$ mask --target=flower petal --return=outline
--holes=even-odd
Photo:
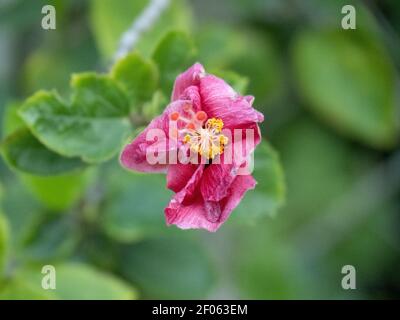
[[[192,164],[181,164],[172,164],[168,166],[167,173],[167,188],[177,193],[183,189],[187,184],[197,169],[198,165]]]
[[[189,86],[198,85],[199,83],[200,78],[205,74],[205,71],[203,67],[200,63],[195,63],[195,64],[183,73],[178,76],[175,81],[172,96],[172,101],[179,99],[181,95]]]
[[[201,197],[198,197],[195,201],[188,205],[184,205],[171,201],[167,208],[165,209],[165,213],[168,225],[174,224],[178,227],[182,229],[205,229],[211,232],[215,232],[218,228],[220,224],[207,220],[205,208]]]
[[[250,175],[243,175],[241,176],[237,176],[233,183],[231,184],[229,192],[229,196],[221,201],[222,213],[219,221],[221,224],[226,221],[226,220],[234,209],[235,209],[242,199],[247,191],[255,188],[257,181]]]
[[[150,151],[154,152],[156,151],[160,154],[165,154],[166,157],[168,152],[177,150],[177,146],[174,139],[169,139],[169,115],[173,112],[182,112],[183,108],[188,102],[183,100],[179,100],[171,103],[165,110],[163,114],[153,119],[150,123],[130,144],[126,145],[121,154],[120,159],[121,164],[127,168],[130,169],[142,172],[165,172],[167,164],[150,164],[147,159],[146,154]],[[156,139],[151,141],[147,141],[148,134],[155,129],[160,129],[157,133],[164,134]]]
[[[200,188],[203,198],[208,201],[218,201],[225,197],[231,184],[235,178],[237,169],[234,164],[222,164],[210,164],[204,172],[203,177],[200,184]]]
[[[188,86],[183,92],[180,97],[180,100],[186,100],[190,102],[191,102],[193,109],[196,112],[200,110],[201,110],[201,100],[199,90],[197,86]]]
[[[255,187],[256,182],[252,176],[248,175],[249,176],[238,176],[234,181],[230,187],[228,196],[219,202],[204,201],[198,193],[195,199],[187,205],[174,199],[172,199],[165,211],[168,226],[169,225],[174,224],[183,229],[205,229],[211,232],[217,231],[221,225],[225,222],[233,210],[240,202],[247,190],[252,189]]]
[[[200,79],[200,93],[202,101],[202,108],[210,118],[213,117],[220,118],[223,120],[225,128],[234,128],[241,125],[254,122],[262,122],[264,118],[262,114],[254,109],[252,105],[253,100],[251,96],[247,96],[243,97],[239,95],[223,80],[213,75],[208,75]]]
[[[261,135],[257,124],[255,122],[249,126],[244,128],[236,128],[239,129],[251,129],[254,134],[254,141],[246,141],[247,136],[245,131],[243,132],[241,140],[236,141],[232,144],[228,145],[221,157],[219,164],[210,164],[204,172],[200,185],[201,192],[204,199],[210,201],[219,201],[227,196],[231,184],[235,179],[238,173],[239,168],[245,164],[249,159],[249,157],[261,140]],[[230,153],[228,148],[232,148]]]

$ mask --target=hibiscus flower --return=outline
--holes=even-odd
[[[248,190],[255,188],[256,182],[248,170],[243,172],[244,167],[248,168],[249,159],[261,138],[258,123],[263,121],[263,115],[252,107],[254,96],[241,96],[223,80],[206,72],[201,64],[197,63],[178,76],[175,82],[170,103],[161,115],[151,121],[147,128],[125,147],[120,158],[122,165],[129,169],[144,172],[166,172],[167,186],[175,194],[165,209],[166,220],[168,225],[174,224],[182,229],[201,228],[214,232],[223,224]],[[149,161],[149,154],[166,161]],[[188,156],[189,161],[182,161],[180,157],[172,156],[178,154]]]

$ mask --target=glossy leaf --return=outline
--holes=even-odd
[[[285,89],[284,82],[284,74],[283,62],[279,54],[277,46],[272,36],[266,33],[258,32],[251,29],[235,28],[231,26],[219,24],[208,24],[199,29],[195,36],[196,44],[198,51],[198,60],[204,64],[207,71],[218,70],[227,70],[235,72],[241,76],[247,78],[248,82],[246,89],[248,94],[254,95],[256,99],[257,109],[264,110],[269,106],[274,107],[283,94]],[[230,78],[228,73],[228,83]]]
[[[48,290],[43,290],[39,283],[39,287],[35,284],[29,283],[26,279],[14,279],[3,284],[2,288],[0,288],[0,300],[53,300],[57,298],[52,292]]]
[[[152,61],[147,61],[137,53],[132,53],[117,62],[112,69],[111,72],[112,77],[119,82],[126,91],[130,100],[131,109],[136,110],[140,107],[136,104],[142,103],[150,99],[156,89],[158,82],[158,70]]]
[[[165,187],[165,177],[161,175],[143,175],[127,173],[121,169],[114,169],[109,174],[109,178],[107,182],[107,198],[104,210],[103,225],[107,233],[113,238],[119,241],[133,241],[149,235],[154,235],[159,233],[165,231],[166,227],[164,212],[164,208],[169,201],[171,194]]]
[[[37,224],[35,230],[32,231],[25,240],[23,246],[18,253],[20,260],[32,263],[32,262],[41,263],[51,263],[68,258],[76,247],[81,235],[73,216],[69,215],[59,216],[54,217],[42,216],[36,222]]]
[[[72,86],[74,90],[73,100],[71,105],[66,104],[53,92],[40,91],[26,101],[20,110],[20,115],[36,137],[50,149],[67,157],[79,157],[88,162],[99,162],[109,159],[118,152],[122,144],[129,134],[130,130],[130,124],[128,119],[129,107],[128,99],[120,87],[112,80],[104,76],[98,76],[94,74],[74,75],[72,82]]]
[[[56,265],[57,277],[57,286],[55,293],[60,299],[67,300],[74,299],[83,300],[87,299],[94,300],[120,300],[135,299],[137,294],[131,286],[114,276],[98,270],[90,266],[82,264],[75,264],[70,263],[64,264]]]
[[[5,107],[5,108],[2,121],[3,126],[2,129],[2,137],[5,138],[12,133],[20,129],[22,129],[26,127],[24,123],[18,114],[18,110],[21,105],[21,103],[17,102],[9,102]]]
[[[169,97],[171,94],[174,82],[178,74],[182,72],[193,63],[193,59],[195,54],[194,44],[189,36],[182,32],[176,31],[172,31],[163,38],[157,46],[153,54],[153,58],[157,65],[160,73],[160,83],[164,93]]]
[[[68,158],[51,151],[42,144],[32,135],[28,129],[21,129],[9,136],[7,138],[1,145],[2,153],[5,159],[10,166],[17,170],[27,173],[39,175],[55,175],[81,168],[86,165],[78,158]]]
[[[16,253],[23,244],[29,235],[37,228],[39,219],[43,215],[42,208],[39,204],[26,189],[18,179],[14,179],[8,182],[7,187],[4,191],[4,195],[2,203],[3,212],[8,222],[10,232],[9,237],[10,245]]]
[[[31,289],[26,293],[17,286],[17,291],[14,287],[4,293],[5,298],[34,299],[34,300],[46,298],[66,300],[111,300],[136,299],[136,293],[133,288],[122,280],[110,274],[106,273],[88,265],[77,263],[64,263],[55,265],[56,277],[56,290],[46,290],[42,289],[42,283],[43,277],[42,270],[42,266],[26,268],[16,276],[16,282]]]
[[[165,108],[168,104],[168,100],[164,94],[159,90],[155,92],[150,101],[146,102],[143,106],[142,111],[143,116],[147,119],[152,119],[161,114]]]
[[[312,31],[299,34],[294,44],[293,51],[294,66],[300,92],[305,100],[305,106],[322,118],[326,123],[356,140],[376,148],[390,148],[394,146],[396,139],[395,102],[394,69],[384,49],[372,40],[361,35],[343,32],[318,32]]]
[[[51,210],[60,211],[70,208],[78,199],[83,197],[86,188],[91,181],[93,173],[91,170],[87,171],[78,170],[78,171],[55,176],[51,176],[45,177],[26,174],[21,174],[20,177],[27,188],[44,206]]]
[[[269,215],[270,216],[275,214],[279,208],[283,205],[285,197],[285,182],[282,165],[281,164],[277,153],[268,142],[263,141],[256,149],[254,157],[254,170],[252,174],[257,181],[256,188],[247,192],[245,196],[237,208],[233,213],[232,218],[238,221],[242,221],[252,224],[256,223],[259,218]]]

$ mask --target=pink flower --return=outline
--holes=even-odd
[[[121,164],[127,168],[143,172],[167,172],[167,185],[175,194],[165,210],[167,225],[174,224],[183,229],[198,228],[215,231],[223,224],[248,190],[255,188],[256,182],[250,173],[238,174],[247,163],[248,159],[261,139],[258,123],[263,121],[263,115],[252,107],[254,98],[250,96],[240,96],[223,80],[213,75],[207,74],[201,64],[197,63],[176,78],[172,96],[172,101],[161,115],[151,121],[147,128],[131,143],[125,147],[121,155]],[[188,155],[191,160],[205,159],[209,162],[199,161],[184,162],[179,160],[173,164],[171,155],[179,151],[184,155]],[[148,162],[148,155],[152,153],[170,160],[165,162],[152,163]],[[234,129],[249,130],[235,140]],[[149,139],[151,129],[159,133],[156,138]],[[251,144],[245,139],[252,136]],[[247,132],[253,132],[249,136]]]

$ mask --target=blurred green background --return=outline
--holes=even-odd
[[[185,231],[165,226],[163,210],[171,195],[165,188],[165,176],[128,173],[119,166],[117,157],[98,165],[55,176],[38,176],[10,168],[2,159],[0,163],[0,299],[67,299],[102,298],[119,299],[148,298],[189,299],[193,298],[250,299],[341,299],[400,298],[400,201],[400,150],[398,145],[400,42],[400,2],[395,0],[365,1],[345,0],[171,0],[169,6],[151,29],[142,36],[135,49],[148,57],[167,30],[182,30],[190,35],[197,59],[209,71],[223,76],[239,90],[255,96],[255,106],[266,115],[262,128],[265,143],[256,151],[255,176],[260,184],[233,213],[229,221],[216,233],[195,230]],[[148,4],[148,0],[92,0],[44,1],[2,0],[0,4],[0,83],[1,129],[4,138],[17,127],[19,122],[15,111],[22,101],[40,89],[57,89],[64,97],[70,94],[70,74],[85,71],[108,71],[121,35]],[[42,265],[56,265],[58,290],[43,290],[40,285]],[[41,29],[41,7],[46,4],[55,5],[57,12],[57,30]],[[342,7],[346,4],[354,4],[357,14],[357,30],[342,30]],[[357,273],[357,290],[343,290],[341,269],[344,265],[354,265]],[[149,107],[145,113],[148,120],[161,110]]]

